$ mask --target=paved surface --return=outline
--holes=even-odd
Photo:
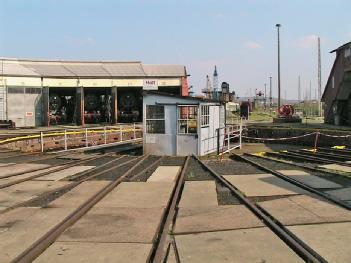
[[[345,223],[341,223],[321,224],[301,226],[292,226],[288,227],[293,233],[297,235],[306,243],[310,246],[318,253],[322,255],[328,262],[339,263],[343,263],[350,262],[351,256],[351,251],[350,247],[351,239],[351,225],[350,221]]]
[[[118,186],[96,205],[96,207],[120,207],[141,208],[164,207],[166,206],[170,196],[174,183],[160,182],[123,182]]]
[[[181,199],[178,207],[186,207],[217,206],[218,204],[217,197],[216,186],[214,181],[186,181],[184,187]]]
[[[14,175],[18,173],[30,172],[38,169],[45,168],[49,167],[49,165],[43,164],[24,163],[22,163],[14,165],[0,167],[0,177],[12,175]]]
[[[212,232],[196,234],[175,236],[176,240],[181,262],[201,263],[206,262],[212,263],[217,262],[238,262],[242,263],[263,262],[282,262],[286,263],[295,262],[303,262],[303,260],[299,257],[265,226],[261,228],[246,229],[218,232]]]
[[[290,177],[297,180],[311,187],[316,188],[324,189],[325,188],[339,188],[343,186],[323,178],[317,176],[311,175],[295,175]]]
[[[0,206],[5,207],[10,207],[22,202],[29,200],[36,197],[41,194],[47,192],[65,185],[69,184],[69,182],[57,182],[35,181],[25,181],[27,182],[20,183],[0,190]]]
[[[302,175],[308,175],[310,174],[301,170],[277,170],[277,172],[282,173],[282,174],[287,176]]]
[[[18,208],[0,215],[0,262],[9,262],[22,252],[66,216],[68,215],[69,210],[62,208],[42,209],[44,208]]]
[[[0,185],[8,184],[8,183],[17,181],[23,179],[28,178],[32,176],[43,174],[44,172],[48,172],[48,171],[56,169],[62,166],[53,166],[55,167],[50,167],[43,170],[36,171],[14,176],[4,178],[0,178]]]
[[[351,187],[346,187],[348,188],[344,188],[335,190],[327,191],[327,193],[336,197],[341,200],[351,200]]]
[[[267,196],[293,195],[307,193],[303,190],[294,185],[287,182],[273,175],[269,174],[248,174],[246,175],[228,175],[224,176],[225,178],[242,192],[248,197]]]
[[[50,206],[48,207],[72,207],[74,208],[79,206],[82,204],[101,189],[109,183],[111,182],[109,181],[87,181],[82,183],[60,197],[56,199],[48,205]]]
[[[108,207],[106,208],[98,207],[92,209],[76,223],[62,234],[57,240],[61,241],[88,242],[100,242],[141,243],[152,243],[164,208],[136,208]]]
[[[147,181],[150,182],[174,182],[176,177],[180,171],[181,170],[181,166],[159,166],[148,179]]]
[[[330,222],[351,221],[351,211],[349,211],[336,205],[330,203],[316,198],[304,195],[299,196],[292,196],[285,198],[275,200],[260,202],[259,204],[282,223],[285,225],[306,224],[317,223]]]
[[[264,226],[262,222],[251,212],[243,205],[229,205],[225,206],[183,208],[180,208],[177,217],[175,228],[175,234],[188,233],[195,233],[213,231],[230,230],[246,228],[260,227]]]
[[[318,166],[325,169],[340,171],[343,172],[351,173],[351,167],[349,166],[345,166],[337,164],[327,164],[329,165],[324,165]]]
[[[13,165],[16,163],[0,163],[0,167]]]
[[[39,177],[35,178],[34,180],[52,181],[56,181],[61,180],[65,178],[93,168],[95,168],[95,166],[74,166],[63,170],[55,172]]]
[[[169,252],[166,263],[177,263],[177,262],[174,249],[173,246],[171,246]]]
[[[56,242],[51,246],[33,262],[40,263],[54,262],[59,263],[73,262],[77,263],[96,262],[113,263],[118,262],[125,263],[138,262],[142,263],[146,262],[149,252],[151,248],[151,244],[123,243],[97,243],[91,242],[87,243],[73,242]]]

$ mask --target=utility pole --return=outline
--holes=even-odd
[[[322,112],[322,106],[321,99],[322,93],[321,95],[322,90],[321,85],[321,58],[320,41],[320,37],[318,37],[318,112],[319,110],[318,115],[321,116]]]
[[[298,77],[298,102],[302,101],[301,100],[301,83],[300,74]]]
[[[273,104],[272,103],[272,77],[271,76],[269,77],[270,81],[270,91],[269,96],[270,102],[270,106],[271,108]]]
[[[281,24],[276,24],[277,29],[277,33],[278,51],[277,49],[278,53],[278,109],[281,105],[281,88],[280,84],[281,86],[280,79],[280,30]]]
[[[266,82],[264,85],[264,108],[266,111],[266,105],[267,107],[266,100],[267,102],[266,89]]]
[[[214,99],[218,99],[218,75],[216,65],[214,70],[213,77],[213,97]]]

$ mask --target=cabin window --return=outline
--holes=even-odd
[[[202,105],[201,108],[201,127],[205,127],[209,126],[210,110],[210,106],[208,105]]]
[[[164,134],[165,132],[165,121],[164,106],[158,105],[147,105],[146,108],[146,133],[157,134]]]
[[[351,48],[349,47],[350,48],[346,48],[344,52],[345,59],[346,58],[347,58],[351,56]]]
[[[197,106],[178,106],[178,134],[197,134],[197,110],[198,110]]]

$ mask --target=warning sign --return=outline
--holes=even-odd
[[[33,112],[26,112],[26,115],[24,116],[28,117],[32,117],[33,116]]]

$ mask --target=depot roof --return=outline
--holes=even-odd
[[[42,77],[75,78],[108,78],[131,77],[178,77],[187,76],[185,66],[181,65],[169,65],[143,64],[139,61],[122,62],[116,61],[80,61],[58,60],[37,60],[10,58],[0,58],[0,75],[7,76]]]

